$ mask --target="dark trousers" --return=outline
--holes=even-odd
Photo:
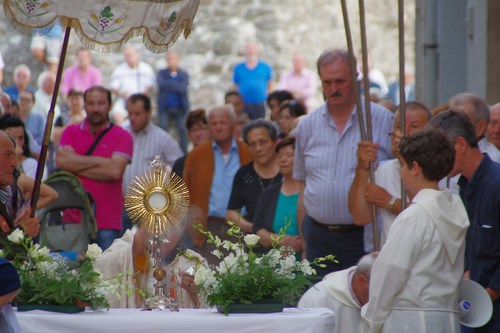
[[[327,256],[325,255],[333,254],[340,263],[324,262],[326,265],[325,269],[317,266],[312,266],[316,271],[318,276],[324,276],[330,272],[339,271],[356,265],[360,258],[365,254],[364,249],[364,230],[362,227],[340,232],[329,231],[323,226],[316,223],[310,216],[306,215],[303,224],[303,231],[306,244],[306,259],[312,262],[315,258]]]
[[[177,109],[172,109],[168,110],[159,110],[158,115],[158,120],[159,126],[163,128],[167,133],[169,130],[170,122],[174,121],[178,133],[179,139],[179,144],[184,153],[187,153],[188,140],[188,136],[187,129],[185,125],[187,114],[181,110]]]
[[[266,114],[266,110],[264,102],[260,103],[245,103],[244,110],[245,113],[247,113],[251,120],[259,119],[260,118],[264,118]]]

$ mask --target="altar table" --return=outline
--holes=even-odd
[[[74,314],[65,314],[36,310],[16,313],[19,322],[23,333],[140,333],[144,332],[151,333],[259,333],[267,332],[278,333],[324,333],[333,332],[335,321],[335,315],[331,310],[323,308],[286,308],[280,313],[258,314],[230,314],[226,316],[213,310],[201,309],[182,309],[178,312],[172,312],[168,310],[142,311],[138,309],[112,309],[106,312],[85,312]]]

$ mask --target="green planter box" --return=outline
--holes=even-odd
[[[262,302],[250,304],[240,304],[242,303],[234,304],[229,304],[227,313],[269,313],[282,312],[284,308],[284,304],[278,301],[274,302]],[[225,313],[221,305],[216,306],[218,312]]]
[[[66,313],[77,313],[82,312],[86,309],[84,307],[74,306],[69,306],[47,305],[18,305],[17,307],[17,311],[23,311],[40,310],[53,312]]]

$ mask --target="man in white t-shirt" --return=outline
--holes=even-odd
[[[381,244],[384,244],[390,228],[396,217],[402,211],[401,196],[401,180],[399,172],[400,166],[398,158],[398,146],[402,135],[400,131],[400,115],[398,111],[395,117],[394,126],[394,130],[392,133],[392,153],[396,158],[382,162],[375,172],[375,184],[369,182],[369,164],[377,159],[377,155],[378,145],[365,141],[360,142],[358,148],[358,164],[353,182],[349,192],[349,210],[353,217],[354,222],[359,225],[365,225],[372,222],[371,207],[372,203],[377,206],[377,211],[382,222],[381,239]],[[432,116],[430,110],[423,104],[416,102],[410,102],[405,104],[405,133],[409,135],[419,131],[425,126]]]
[[[130,95],[137,93],[142,93],[149,96],[155,86],[156,78],[152,68],[150,65],[144,62],[140,61],[138,53],[136,48],[132,46],[126,46],[123,52],[125,61],[117,66],[112,73],[110,83],[110,87],[116,99],[112,112],[112,116],[115,122],[119,124],[125,120],[126,114],[125,102]]]

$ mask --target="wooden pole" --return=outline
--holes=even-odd
[[[36,206],[39,198],[41,182],[47,157],[48,148],[50,141],[51,134],[54,117],[54,111],[56,104],[65,60],[70,33],[71,29],[70,22],[68,22],[65,31],[57,72],[50,107],[48,111],[44,134],[43,141],[38,162],[35,180],[30,204],[31,208],[31,217],[34,217],[36,212]]]

